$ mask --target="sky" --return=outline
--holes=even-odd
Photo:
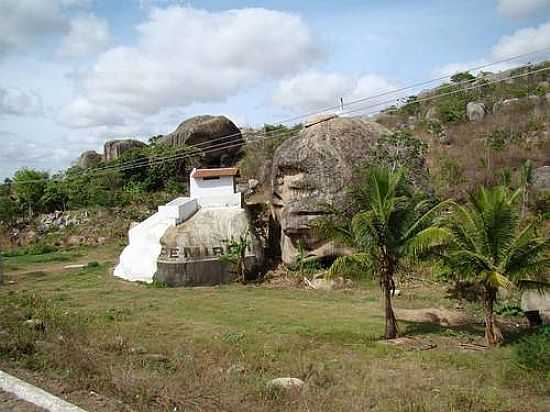
[[[115,138],[130,137],[145,141],[153,135],[170,133],[185,119],[198,114],[226,115],[241,127],[256,127],[338,104],[342,96],[345,102],[537,50],[550,48],[550,0],[359,0],[273,1],[205,0],[0,0],[0,178],[10,177],[18,169],[28,167],[54,172],[67,168],[85,150],[102,151],[103,142]],[[544,53],[489,67],[494,71],[535,59],[550,58],[549,50]]]

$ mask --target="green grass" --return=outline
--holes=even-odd
[[[12,256],[7,256],[3,258],[7,267],[7,270],[18,270],[13,268],[19,268],[31,264],[43,263],[62,262],[67,262],[79,257],[83,256],[82,251],[75,250],[77,251],[56,251],[42,254],[30,255],[32,254],[27,254]]]
[[[482,340],[482,330],[478,328],[449,328],[413,322],[401,322],[401,330],[421,342],[429,342],[437,346],[429,350],[380,344],[384,323],[380,294],[371,281],[356,290],[327,292],[234,285],[212,288],[159,288],[124,282],[109,275],[114,262],[96,259],[101,263],[69,271],[30,270],[25,273],[7,274],[7,281],[16,281],[0,289],[0,329],[7,331],[10,337],[0,344],[0,365],[35,370],[48,379],[59,380],[73,390],[92,390],[122,401],[137,410],[230,410],[431,411],[549,411],[549,383],[525,370],[511,366],[512,350],[509,346],[483,352],[462,350],[458,343]],[[441,288],[406,290],[395,300],[398,308],[452,306]],[[268,379],[292,375],[307,381],[308,389],[300,395],[270,394],[265,390]],[[21,327],[21,321],[29,318],[46,320],[46,331],[32,331]],[[229,372],[236,365],[243,371],[235,374]],[[158,354],[159,360],[146,354]]]

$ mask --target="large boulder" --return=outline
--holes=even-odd
[[[528,290],[523,293],[521,299],[521,307],[524,312],[538,311],[542,319],[546,323],[550,323],[550,292],[546,291]]]
[[[307,257],[314,259],[331,258],[345,254],[350,251],[318,237],[311,228],[312,221],[326,214],[326,204],[331,204],[337,207],[345,207],[347,203],[346,187],[351,183],[354,173],[358,166],[381,162],[377,155],[381,153],[399,153],[399,162],[406,158],[409,168],[426,170],[425,163],[414,164],[416,160],[409,162],[413,157],[406,147],[392,148],[384,146],[386,141],[383,137],[390,135],[390,131],[377,123],[358,118],[349,118],[337,117],[323,122],[310,122],[311,126],[306,128],[297,136],[288,139],[277,149],[274,155],[271,178],[272,188],[271,198],[273,218],[281,227],[280,237],[281,255],[284,263],[293,264],[302,246]]]
[[[77,161],[77,166],[83,169],[87,169],[96,166],[104,160],[102,155],[94,151],[87,151],[82,153]]]
[[[109,162],[116,159],[124,153],[135,148],[141,148],[146,146],[146,144],[140,141],[132,139],[123,139],[119,140],[115,140],[107,141],[104,145],[104,154],[103,158],[105,162]]]
[[[203,151],[205,165],[210,166],[227,166],[233,163],[241,148],[241,146],[244,142],[240,129],[230,120],[224,116],[219,116],[201,115],[186,120],[179,125],[175,131],[161,138],[160,143],[175,146],[185,145],[196,146]]]
[[[236,276],[233,266],[222,258],[228,251],[232,241],[239,241],[241,236],[246,237],[249,242],[245,252],[245,265],[252,273],[261,266],[263,257],[261,244],[255,233],[246,210],[239,208],[200,208],[191,218],[180,224],[168,228],[160,240],[161,252],[157,260],[157,268],[155,279],[171,286],[207,286],[216,285],[233,281]]]
[[[544,166],[538,168],[534,170],[534,181],[533,185],[535,189],[540,190],[550,190],[550,166]]]
[[[466,107],[466,111],[467,117],[470,121],[482,121],[485,116],[486,112],[486,108],[485,104],[478,102],[469,102]]]

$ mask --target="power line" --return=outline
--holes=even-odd
[[[441,76],[437,78],[398,89],[388,91],[356,100],[342,105],[342,107],[349,106],[362,102],[384,96],[393,94],[438,81],[452,77],[451,74],[446,76]],[[224,144],[239,140],[244,133],[241,132],[226,135],[204,142],[182,148],[180,152],[188,152],[192,149],[201,147],[201,150],[210,148],[212,143],[217,141],[224,140],[233,137],[238,137],[238,139],[228,142],[223,142]],[[124,164],[112,165],[89,169],[83,173],[94,173],[100,170],[114,170],[127,165],[135,165],[139,164],[146,165],[156,158],[154,157],[146,159],[140,159],[128,162]],[[467,71],[472,71],[511,61],[517,59],[546,51],[550,51],[550,47],[527,53],[468,69]],[[341,106],[334,106],[318,111],[312,112],[289,119],[283,120],[279,122],[280,124],[317,114],[320,114],[332,109],[339,109]],[[481,77],[476,77],[470,80],[464,81],[459,84],[463,85],[479,81],[486,77],[490,77],[490,73]],[[518,70],[532,67],[532,63],[530,62],[524,65],[513,69]],[[379,104],[389,104],[394,103],[394,100],[387,100]],[[276,129],[275,131],[264,133],[264,137],[271,133],[278,133]],[[252,135],[259,135],[262,133],[249,133]],[[171,158],[177,155],[176,153],[166,158]],[[207,145],[203,148],[200,146]],[[157,157],[161,159],[164,157]]]
[[[295,132],[291,130],[280,131],[275,129],[274,131],[265,133],[263,138],[255,142],[244,142],[239,139],[205,147],[206,150],[194,154],[186,153],[164,157],[148,159],[143,159],[144,163],[140,164],[119,165],[108,170],[97,169],[100,172],[123,171],[141,167],[155,165],[162,162],[187,158],[194,157],[201,154],[205,154],[221,150],[252,144],[274,138],[287,136],[292,137],[298,135],[299,132]],[[414,100],[412,103],[419,103],[429,101],[470,90],[479,88],[509,80],[521,78],[549,70],[549,66],[535,71],[531,71],[527,73],[510,76],[467,88],[463,88],[449,92]],[[396,100],[392,99],[364,107],[339,113],[341,115],[365,111],[371,108],[392,103]],[[64,179],[37,179],[17,182],[17,184],[42,182],[51,181],[59,181]],[[387,110],[388,112],[400,110],[397,108]],[[366,114],[373,114],[381,111],[377,110]],[[476,81],[483,80],[476,77]],[[83,173],[81,176],[91,175]],[[321,123],[330,119],[319,121]],[[229,136],[223,136],[224,139]],[[189,150],[189,147],[185,149]]]

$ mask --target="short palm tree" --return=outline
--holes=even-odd
[[[353,191],[358,209],[357,213],[351,214],[332,208],[330,214],[316,222],[316,227],[324,237],[351,248],[355,252],[348,256],[339,257],[332,263],[330,274],[353,271],[363,273],[373,270],[378,277],[385,299],[385,339],[397,338],[398,328],[392,305],[392,296],[395,289],[395,275],[404,257],[416,257],[432,248],[440,246],[449,238],[449,232],[444,228],[433,225],[437,212],[444,204],[433,205],[430,201],[422,199],[413,193],[402,170],[394,171],[383,168],[370,168],[367,172],[359,187]]]
[[[493,308],[496,301],[499,286],[507,288],[515,284],[521,287],[544,287],[544,272],[550,265],[550,260],[546,254],[550,241],[537,235],[535,228],[532,224],[522,227],[520,216],[516,202],[521,193],[521,189],[512,194],[503,186],[488,189],[483,187],[470,196],[470,200],[467,206],[455,205],[448,227],[454,237],[445,254],[445,261],[457,275],[477,281],[482,287],[482,298],[485,314],[485,334],[488,345],[493,346],[501,342],[503,338],[495,323]]]

